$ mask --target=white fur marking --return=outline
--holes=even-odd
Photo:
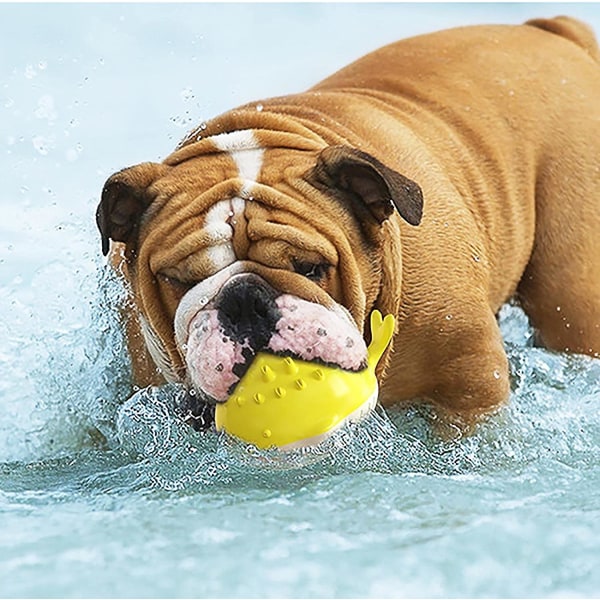
[[[179,379],[172,368],[169,357],[160,339],[143,316],[139,315],[139,320],[142,333],[151,356],[156,365],[168,382],[177,382]]]
[[[233,263],[236,259],[232,241],[236,221],[243,214],[245,207],[245,199],[250,198],[252,190],[257,180],[261,170],[264,151],[260,146],[252,130],[240,130],[213,136],[211,140],[219,150],[229,153],[238,171],[238,176],[244,182],[239,197],[216,203],[207,213],[204,227],[207,232],[215,235],[215,243],[207,252],[213,266],[214,270],[219,270]]]
[[[206,213],[205,222],[203,228],[204,232],[210,235],[211,242],[218,244],[232,239],[233,235],[232,227],[230,223],[232,216],[232,208],[230,200],[221,200],[213,205]]]
[[[207,254],[210,258],[214,272],[220,270],[228,266],[236,261],[235,252],[231,243],[226,244],[221,244],[217,246],[212,246],[207,252]]]
[[[238,176],[245,182],[241,191],[242,198],[248,197],[251,193],[251,189],[258,179],[262,165],[264,150],[259,144],[252,130],[240,130],[217,135],[211,138],[211,140],[219,150],[229,153],[234,161],[238,170]]]
[[[207,211],[204,227],[204,231],[210,234],[213,244],[205,250],[207,256],[210,260],[213,271],[220,270],[233,263],[236,259],[232,241],[236,219],[244,211],[245,201],[240,198],[236,198],[229,200],[223,200],[216,203]]]

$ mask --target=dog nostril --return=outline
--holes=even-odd
[[[265,302],[261,299],[256,299],[254,303],[253,309],[257,316],[264,318],[268,317],[270,308],[269,304]]]

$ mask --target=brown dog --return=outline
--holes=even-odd
[[[374,308],[397,315],[397,335],[379,373],[384,404],[421,397],[467,420],[501,405],[509,396],[508,365],[495,315],[505,301],[517,296],[547,348],[597,355],[600,351],[600,69],[598,46],[588,26],[564,16],[552,20],[535,20],[521,26],[487,26],[460,28],[400,41],[366,56],[304,93],[263,101],[232,110],[194,130],[162,164],[144,163],[114,174],[105,185],[97,216],[105,255],[113,239],[113,261],[127,277],[138,316],[127,328],[135,375],[139,386],[166,380],[182,381],[215,401],[224,401],[257,350],[286,351],[352,369],[361,367],[361,351],[355,339]]]

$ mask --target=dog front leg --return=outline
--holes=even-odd
[[[438,346],[445,356],[437,362],[437,371],[434,375],[435,384],[430,395],[431,400],[444,411],[457,417],[457,422],[462,422],[468,429],[482,417],[507,403],[510,393],[509,363],[504,348],[501,333],[494,315],[490,311],[479,322],[471,317],[467,327],[454,332]]]

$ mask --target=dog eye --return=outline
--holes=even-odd
[[[305,277],[314,281],[318,281],[324,278],[330,266],[326,263],[315,263],[293,260],[293,267],[295,272]]]
[[[187,291],[194,285],[191,283],[181,281],[171,275],[166,275],[162,273],[158,273],[158,278],[167,284],[181,291]]]

